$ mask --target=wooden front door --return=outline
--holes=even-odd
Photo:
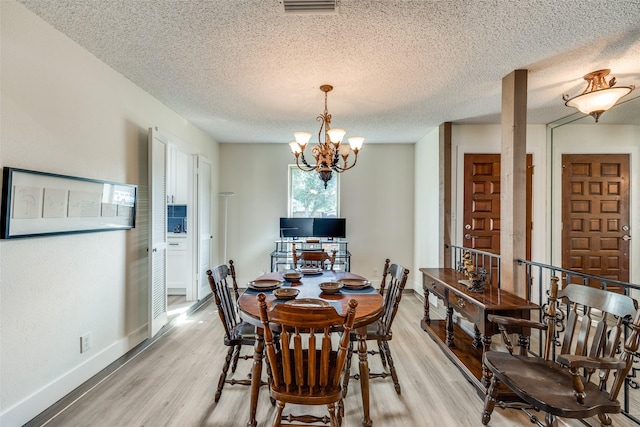
[[[497,254],[500,252],[500,154],[468,154],[464,155],[464,193],[463,246],[474,249]],[[531,239],[532,221],[531,208],[533,167],[532,166],[532,154],[527,154],[526,215],[526,249],[527,259],[531,259]],[[497,271],[493,271],[493,277],[498,277]]]
[[[562,180],[562,238],[563,268],[587,274],[625,282],[629,281],[630,218],[629,205],[629,196],[630,162],[628,154],[564,154],[562,158],[563,175]],[[600,286],[599,282],[592,282],[592,286]],[[579,279],[571,281],[580,283]]]

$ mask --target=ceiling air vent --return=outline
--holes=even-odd
[[[283,5],[285,14],[337,14],[340,0],[280,0]]]

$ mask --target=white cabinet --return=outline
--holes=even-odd
[[[167,266],[167,295],[186,295],[189,300],[190,281],[189,254],[187,249],[188,239],[184,237],[168,237]]]
[[[167,185],[167,204],[187,205],[189,182],[189,163],[191,156],[187,153],[183,151],[177,146],[169,146]]]

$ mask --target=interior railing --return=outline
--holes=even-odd
[[[477,271],[484,270],[487,275],[487,282],[492,284],[500,288],[499,278],[500,276],[500,255],[473,249],[452,245],[445,245],[450,250],[451,268],[459,269],[463,259],[463,254],[468,251],[471,255],[471,259]]]
[[[532,313],[532,320],[541,321],[541,314],[546,305],[548,297],[548,287],[552,276],[559,277],[561,288],[571,283],[598,287],[602,289],[623,293],[637,298],[640,293],[640,286],[634,284],[581,273],[550,265],[524,260],[518,260],[518,265],[524,265],[526,273],[527,293],[526,298],[540,306],[541,310]],[[462,261],[464,253],[468,251],[476,268],[487,270],[487,282],[500,288],[500,255],[454,245],[445,245],[450,250],[451,268],[458,269]],[[631,414],[631,408],[640,408],[640,353],[634,353],[634,364],[618,397],[623,407],[622,413],[636,424],[640,426],[640,413]],[[536,355],[542,354],[542,331],[532,331],[532,335],[530,340],[529,353]],[[557,325],[555,341],[560,345],[560,337],[564,328],[565,317],[560,315],[556,320]],[[625,340],[630,331],[627,326],[624,333]]]

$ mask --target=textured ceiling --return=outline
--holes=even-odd
[[[290,142],[294,131],[306,130],[316,134],[319,128],[315,118],[324,108],[320,84],[333,84],[334,90],[329,94],[328,108],[333,117],[332,126],[347,129],[347,136],[365,136],[365,142],[415,142],[440,123],[500,123],[501,79],[515,69],[528,69],[528,122],[542,124],[551,122],[576,111],[563,105],[562,93],[577,94],[586,87],[581,76],[593,70],[610,67],[619,85],[640,84],[640,0],[384,0],[341,0],[338,15],[285,14],[280,0],[199,0],[175,1],[104,0],[20,0],[26,7],[220,142]]]

